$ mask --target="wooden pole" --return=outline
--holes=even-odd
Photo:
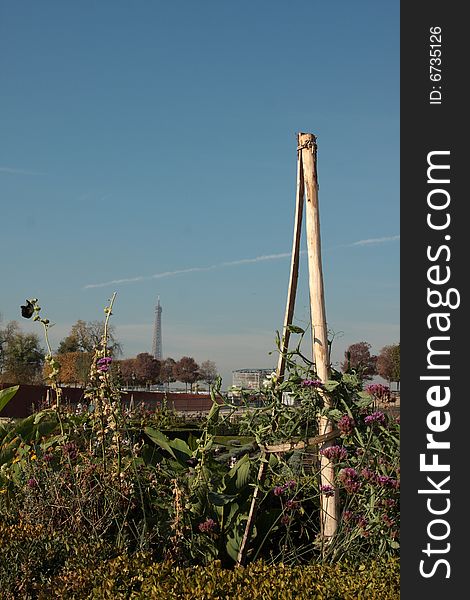
[[[298,150],[297,157],[296,208],[295,206],[294,229],[290,275],[285,316],[281,341],[280,352],[277,369],[277,377],[279,382],[283,382],[286,360],[286,355],[288,348],[290,333],[288,327],[292,324],[294,311],[298,279],[301,232],[304,201],[304,184],[301,152]]]
[[[306,221],[308,256],[310,302],[313,346],[313,354],[317,375],[322,382],[326,382],[329,378],[329,352],[324,295],[321,252],[321,244],[318,193],[317,162],[317,147],[315,135],[309,133],[298,133],[298,150],[301,156],[306,195]],[[321,469],[321,484],[333,487],[334,491],[333,495],[321,494],[321,528],[323,537],[331,538],[337,530],[339,509],[338,504],[338,491],[334,481],[334,467],[332,461],[321,455],[320,461]],[[332,421],[323,415],[319,423],[319,435],[330,434],[334,429]],[[326,408],[331,406],[331,399],[325,391],[324,398]],[[329,447],[333,443],[330,439],[323,444],[322,448]]]
[[[237,557],[236,566],[244,566],[245,562],[251,535],[258,508],[260,496],[260,488],[266,476],[267,464],[266,452],[262,450],[260,459],[261,460],[258,472],[256,488],[255,486],[246,525],[244,533]]]

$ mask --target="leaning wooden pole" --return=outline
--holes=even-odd
[[[301,234],[304,200],[304,186],[302,160],[300,150],[297,155],[296,205],[295,209],[293,242],[292,249],[290,274],[287,299],[285,315],[281,340],[280,351],[277,369],[277,377],[279,382],[283,381],[286,362],[286,354],[288,349],[290,334],[289,326],[293,321],[294,310],[298,279]]]
[[[326,382],[329,378],[329,353],[324,295],[321,252],[321,244],[318,193],[317,162],[317,147],[315,135],[309,133],[298,133],[298,150],[301,156],[306,197],[306,225],[308,256],[309,284],[312,331],[313,354],[317,375],[322,382]],[[339,517],[338,491],[334,481],[335,477],[333,462],[322,455],[320,457],[322,486],[332,486],[334,494],[321,494],[321,530],[324,538],[330,538],[336,533]],[[327,417],[321,416],[319,424],[319,435],[330,434],[334,429],[333,423]],[[331,397],[324,391],[324,399],[326,407],[331,407]],[[325,442],[320,448],[325,448],[333,444],[331,440]]]

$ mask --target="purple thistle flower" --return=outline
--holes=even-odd
[[[343,446],[334,445],[320,450],[320,454],[331,460],[336,460],[340,461],[346,459],[348,455],[347,451]]]
[[[204,533],[208,533],[212,532],[216,529],[217,525],[217,524],[214,520],[209,518],[210,519],[206,519],[206,521],[202,522],[198,525],[198,529],[202,532]]]
[[[320,492],[324,494],[326,496],[333,496],[334,494],[334,490],[333,486],[329,485],[321,485],[320,488]]]
[[[102,357],[104,358],[100,358],[97,362],[97,369],[102,372],[107,372],[112,361],[112,357]]]
[[[314,380],[310,379],[306,379],[301,382],[302,387],[309,387],[322,388],[323,384],[321,380],[316,379]]]
[[[380,411],[378,411],[366,416],[364,420],[365,424],[370,425],[378,424],[382,426],[385,422],[385,414]]]
[[[357,519],[357,523],[359,527],[364,528],[367,526],[368,522],[368,521],[363,515],[359,515]]]
[[[344,522],[348,523],[356,520],[356,517],[353,512],[349,510],[345,510],[343,514],[343,518]]]
[[[29,478],[27,482],[27,486],[32,489],[36,488],[38,485],[38,483],[36,479],[34,478]]]
[[[377,481],[377,474],[369,468],[365,468],[361,470],[361,476],[367,481],[374,483]]]
[[[399,481],[389,476],[378,476],[377,481],[380,485],[384,487],[388,487],[394,489],[398,489],[399,487]]]
[[[348,415],[343,415],[339,420],[337,424],[338,425],[338,429],[345,435],[350,434],[353,430],[355,426],[355,422],[353,418]]]
[[[75,443],[73,442],[67,442],[63,447],[64,454],[68,456],[71,460],[75,460],[77,457],[78,453],[78,449]]]
[[[284,489],[291,489],[291,490],[296,488],[296,484],[297,485],[295,480],[290,480],[283,485]]]
[[[286,509],[291,510],[295,510],[299,508],[300,503],[297,501],[290,499],[286,502]]]
[[[352,468],[348,467],[341,470],[338,477],[347,492],[352,494],[358,491],[361,487],[361,483],[358,479],[358,474],[356,470]]]
[[[280,496],[282,495],[284,491],[284,487],[282,486],[275,486],[273,490],[274,495],[276,496]]]
[[[378,400],[384,402],[389,402],[391,399],[391,392],[389,387],[381,384],[371,384],[366,387],[365,391],[371,395]]]
[[[389,527],[391,527],[395,525],[395,521],[388,516],[387,514],[383,514],[382,519],[385,524]]]

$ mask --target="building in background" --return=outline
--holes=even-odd
[[[237,389],[246,390],[258,390],[263,387],[265,380],[272,375],[274,369],[242,369],[238,370],[232,371],[232,387]]]

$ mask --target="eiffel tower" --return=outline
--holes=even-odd
[[[155,359],[162,360],[162,335],[161,320],[162,308],[160,304],[160,297],[158,296],[157,300],[157,304],[155,308],[155,316],[153,337],[152,354]]]

